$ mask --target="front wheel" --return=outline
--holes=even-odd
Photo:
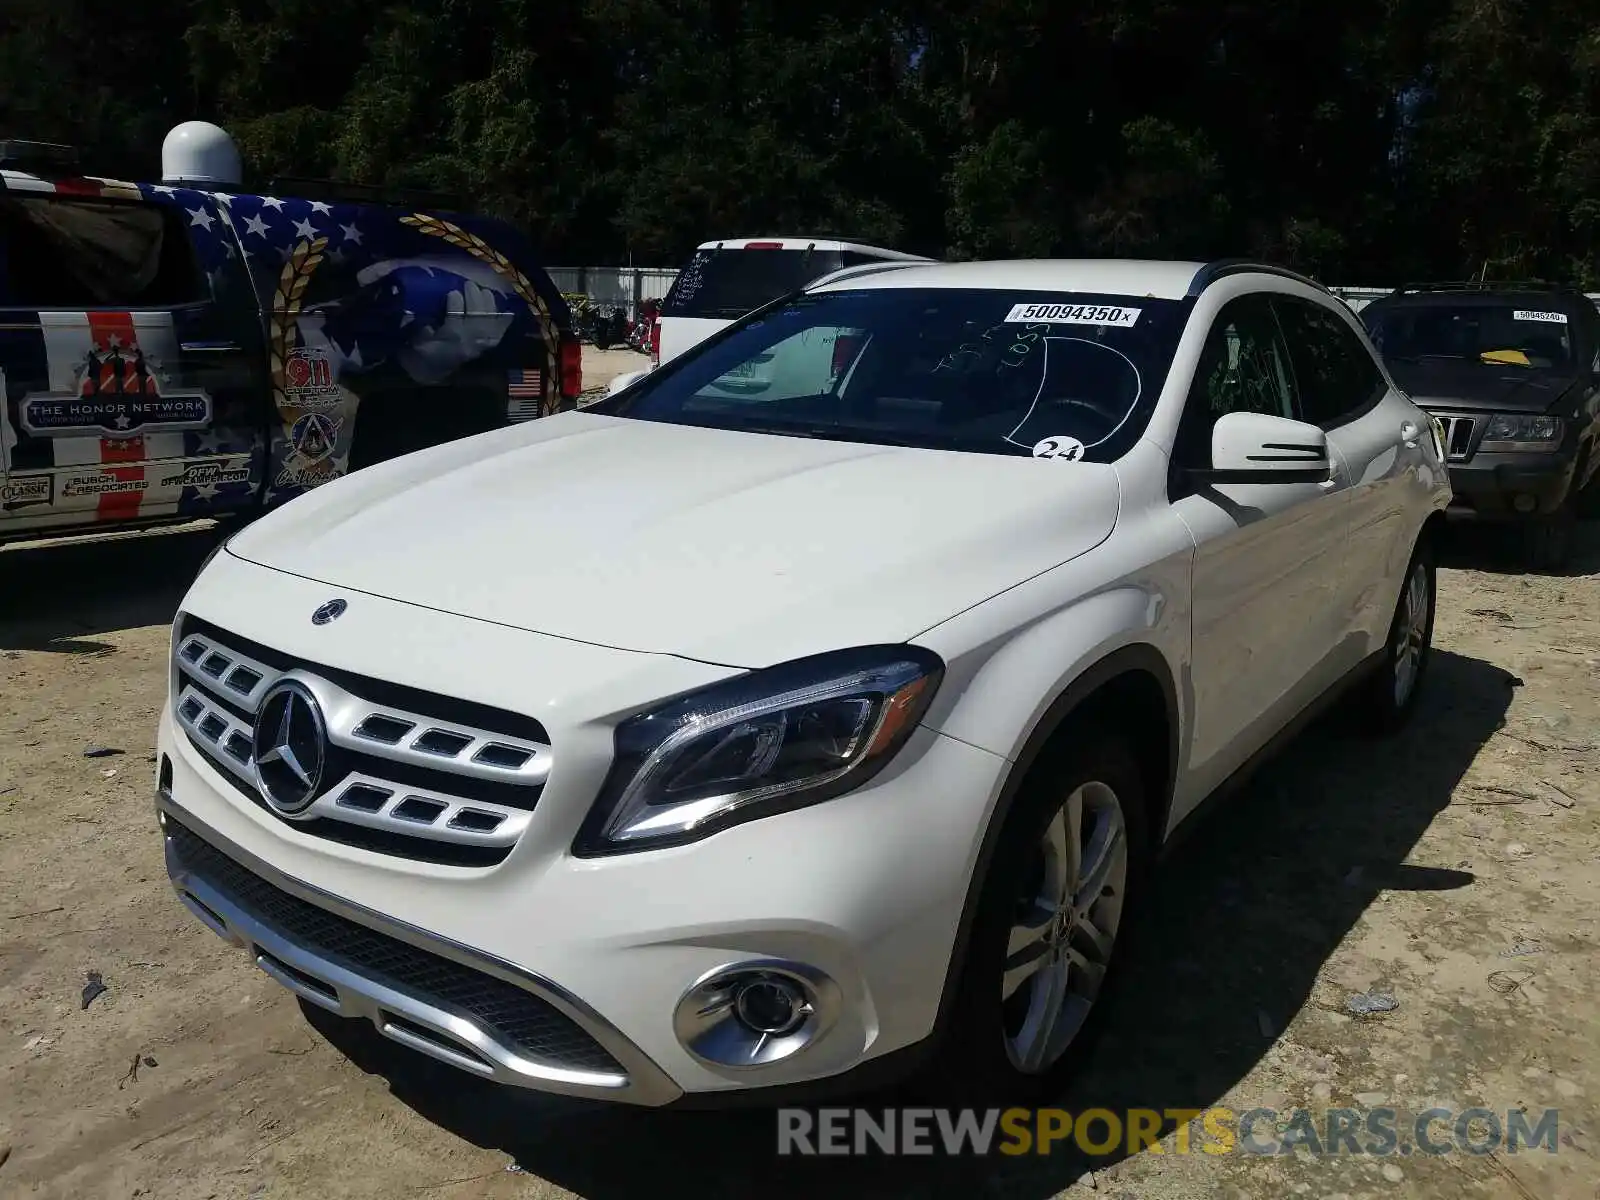
[[[943,1055],[936,1069],[940,1088],[971,1100],[1032,1101],[1052,1093],[1090,1045],[1145,875],[1148,850],[1145,794],[1136,760],[1124,742],[1110,730],[1078,728],[1068,733],[1069,743],[1034,768],[1002,830],[983,888]]]
[[[1363,697],[1362,709],[1372,732],[1387,735],[1398,731],[1410,718],[1415,709],[1431,654],[1436,595],[1436,570],[1430,547],[1426,540],[1419,544],[1409,562],[1392,621],[1381,668],[1374,674]]]
[[[1534,572],[1559,571],[1566,567],[1570,559],[1572,538],[1577,518],[1575,498],[1570,495],[1555,512],[1533,520],[1525,527],[1523,547],[1527,567]]]

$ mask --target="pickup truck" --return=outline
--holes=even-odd
[[[307,184],[299,197],[237,192],[226,171],[209,182],[168,166],[163,184],[132,183],[71,173],[68,148],[0,142],[0,540],[212,517],[247,516],[374,462],[574,406],[581,387],[581,352],[567,305],[518,232],[499,221],[358,197],[359,191]],[[167,141],[183,143],[194,129],[180,126]]]

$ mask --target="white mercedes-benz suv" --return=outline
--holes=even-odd
[[[1428,660],[1434,607],[1432,540],[1450,496],[1437,427],[1392,384],[1351,311],[1314,282],[1266,265],[1123,261],[1027,261],[849,267],[747,316],[598,406],[447,444],[354,473],[269,514],[219,547],[185,597],[173,631],[169,702],[160,717],[158,803],[172,882],[186,906],[306,1003],[372,1023],[390,1039],[485,1078],[547,1091],[650,1105],[848,1089],[913,1069],[1019,1099],[1055,1084],[1084,1045],[1158,849],[1181,823],[1328,700],[1355,686],[1376,726],[1395,729],[1413,708]],[[720,386],[755,361],[786,364],[755,396]]]

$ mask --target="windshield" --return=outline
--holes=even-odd
[[[701,249],[675,279],[663,306],[662,316],[732,320],[799,289],[811,282],[862,257],[858,255],[845,256],[837,251],[761,249]]]
[[[1188,302],[1119,296],[978,290],[882,288],[814,294],[797,298],[727,330],[595,407],[594,411],[646,420],[818,438],[1011,455],[1046,455],[1105,462],[1119,458],[1140,437],[1160,392],[1188,311]]]
[[[1449,359],[1550,369],[1570,368],[1574,360],[1572,327],[1566,314],[1543,306],[1522,307],[1510,302],[1499,304],[1470,303],[1398,306],[1374,311],[1373,305],[1361,314],[1378,349],[1389,360]]]

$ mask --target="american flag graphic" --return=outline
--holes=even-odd
[[[0,509],[0,519],[42,526],[214,512],[249,504],[263,487],[268,501],[284,500],[311,485],[287,477],[296,454],[284,435],[302,412],[290,404],[264,436],[260,418],[226,393],[213,400],[193,354],[217,348],[213,308],[208,310],[48,311],[0,324],[0,471],[32,498]],[[448,241],[371,204],[234,194],[95,178],[49,180],[9,170],[0,173],[0,190],[148,202],[173,210],[217,303],[263,303],[268,336],[285,320],[275,309],[285,269],[306,246],[320,246],[314,294],[287,319],[289,348],[326,344],[344,355],[337,372],[323,381],[357,397],[397,376],[438,387],[464,364],[452,361],[447,325],[470,294],[472,316],[493,320],[497,338],[480,336],[473,355],[497,355],[483,366],[507,374],[506,418],[518,422],[541,417],[551,384],[539,319],[490,261],[459,250],[463,237],[512,262],[532,253],[505,225],[461,214],[449,216],[458,238]],[[548,277],[533,271],[530,283],[559,322],[569,315]],[[340,412],[338,450],[324,461],[342,473],[355,420]],[[544,365],[511,369],[516,358]]]
[[[508,375],[508,418],[514,420],[534,419],[539,416],[543,392],[543,371],[537,368],[523,368],[510,371]]]
[[[115,393],[123,379],[113,370],[112,362],[150,355],[169,363],[177,358],[177,343],[170,314],[91,311],[78,313],[49,312],[39,314],[50,368],[50,385],[55,392],[88,395],[96,391]],[[156,459],[180,458],[185,451],[182,432],[135,431],[129,436],[117,436],[108,431],[101,437],[70,436],[51,439],[54,467],[102,468],[97,479],[89,470],[78,488],[98,490],[97,515],[102,521],[137,517],[147,503],[177,500],[177,496],[153,495],[143,464]],[[60,483],[64,497],[76,481],[64,480]]]

